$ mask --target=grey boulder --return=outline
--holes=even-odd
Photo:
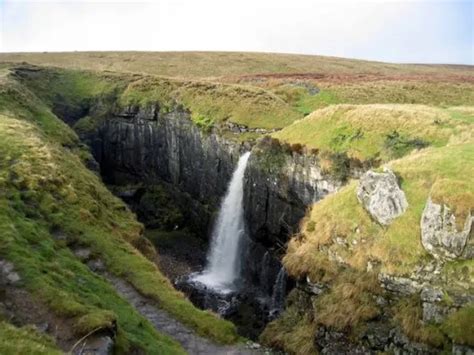
[[[371,171],[366,172],[361,178],[359,184],[357,192],[357,197],[359,201],[372,217],[379,223],[386,226],[392,223],[393,220],[401,215],[406,211],[408,204],[404,193],[400,188],[398,184],[397,178],[393,172],[386,167],[382,173]]]

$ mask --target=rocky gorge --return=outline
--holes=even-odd
[[[172,190],[179,209],[183,213],[185,224],[207,242],[215,215],[239,155],[245,151],[253,151],[245,174],[244,195],[244,207],[248,238],[241,257],[244,261],[242,279],[248,290],[234,299],[221,300],[218,295],[214,299],[208,291],[201,291],[178,284],[198,306],[209,308],[221,313],[241,326],[242,333],[255,339],[267,323],[276,316],[272,304],[279,273],[283,270],[281,260],[290,237],[297,233],[307,208],[327,195],[335,193],[345,182],[329,171],[322,168],[321,157],[314,153],[282,145],[276,140],[265,138],[257,142],[240,143],[231,137],[227,139],[217,131],[205,132],[195,125],[185,109],[178,108],[162,113],[157,103],[148,107],[130,106],[114,111],[93,132],[89,132],[81,138],[90,146],[105,181],[113,185],[132,186],[138,182],[146,192],[148,186],[165,183]],[[321,327],[316,335],[316,346],[323,353],[364,353],[387,351],[430,354],[438,352],[434,347],[409,340],[399,328],[391,326],[389,320],[392,305],[419,294],[422,307],[423,321],[440,323],[447,315],[473,301],[471,296],[462,292],[450,293],[450,304],[445,306],[443,287],[432,287],[441,272],[441,264],[435,261],[419,267],[411,276],[401,277],[379,272],[377,286],[372,295],[381,309],[379,319],[372,322],[355,340],[348,334]],[[397,178],[390,169],[381,174],[370,171],[363,173],[368,167],[352,167],[348,164],[348,176],[361,179],[357,195],[361,204],[379,224],[388,225],[407,208],[406,198],[398,186]],[[433,219],[448,221],[450,217],[433,216],[433,204],[428,201],[422,225],[424,246],[429,250],[439,250],[444,240],[450,240],[456,250],[450,253],[447,245],[443,255],[470,255],[469,246],[465,248],[471,229],[470,217],[466,219],[465,228],[459,238],[441,237],[450,231],[454,222],[445,222],[447,227],[433,226]],[[285,295],[293,288],[293,293],[303,292],[302,296],[315,300],[327,291],[329,285],[312,282],[310,278],[301,280],[291,279],[285,286]],[[343,257],[329,253],[329,258],[342,266],[346,263]],[[466,354],[472,350],[454,344],[453,353]],[[138,191],[125,189],[120,193],[132,199]],[[246,307],[254,310],[258,316],[250,316]],[[367,269],[377,268],[369,263]]]
[[[214,218],[239,155],[245,151],[252,151],[245,177],[244,192],[244,207],[248,238],[241,258],[245,260],[242,277],[245,283],[251,286],[253,297],[266,300],[262,304],[243,296],[254,306],[260,308],[261,316],[268,319],[264,312],[270,312],[273,290],[282,266],[280,261],[284,245],[297,229],[300,219],[304,216],[306,207],[336,190],[342,183],[320,169],[317,156],[285,150],[270,140],[253,143],[239,143],[232,139],[224,138],[216,133],[202,131],[191,121],[189,113],[179,108],[170,112],[161,113],[158,103],[149,107],[127,107],[115,112],[94,130],[82,136],[83,141],[89,145],[106,182],[120,188],[118,194],[133,205],[139,203],[137,197],[155,185],[164,184],[173,191],[173,198],[183,216],[184,225],[175,227],[187,227],[198,232],[199,237],[207,241]],[[140,188],[133,187],[139,182]]]
[[[278,128],[249,128],[245,125],[224,121],[210,124],[186,105],[155,98],[142,102],[124,102],[118,90],[76,101],[58,94],[51,103],[52,111],[73,129],[93,156],[85,155],[85,162],[107,185],[112,192],[123,200],[146,227],[133,246],[155,264],[198,307],[212,310],[235,324],[240,334],[282,351],[303,354],[403,353],[434,354],[442,351],[468,355],[474,350],[463,327],[470,329],[473,298],[471,265],[474,241],[469,195],[465,199],[465,183],[456,180],[452,188],[449,173],[460,175],[452,166],[444,172],[448,160],[442,153],[451,156],[471,156],[463,145],[454,144],[432,148],[423,140],[389,132],[384,139],[382,153],[411,152],[409,164],[399,155],[366,157],[336,150],[328,152],[283,139]],[[204,269],[213,226],[237,163],[244,152],[250,152],[243,179],[243,215],[245,223],[245,238],[239,255],[241,268],[237,292],[225,296],[189,282],[189,276]],[[163,327],[171,318],[142,305],[147,300],[122,280],[105,277],[134,301],[148,319]],[[362,130],[348,133],[345,125],[328,142],[332,146],[355,144],[365,138]],[[2,263],[2,278],[13,284],[18,276],[11,263]],[[79,243],[79,249],[72,249],[77,257],[96,262],[94,253]],[[420,170],[426,166],[424,152],[432,153],[434,169],[442,178]],[[18,69],[15,74],[27,83],[38,71]],[[178,322],[176,327],[187,333],[187,328]],[[445,130],[447,122],[433,124]],[[455,200],[445,198],[447,188]],[[149,244],[150,240],[158,248],[158,255]],[[464,198],[468,203],[453,205]],[[344,113],[352,107],[341,105]],[[305,124],[311,117],[295,122]],[[186,351],[193,347],[186,343]]]

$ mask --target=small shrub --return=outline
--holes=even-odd
[[[302,154],[303,150],[303,145],[299,143],[294,143],[296,144],[291,144],[291,151],[299,154]]]
[[[202,131],[207,132],[211,132],[215,122],[214,121],[211,117],[207,116],[197,113],[196,113],[192,115],[192,119],[193,121]]]
[[[474,345],[474,304],[470,304],[462,308],[448,317],[444,323],[442,324],[442,328],[455,343],[466,345],[473,347]]]
[[[288,353],[305,355],[316,354],[314,339],[316,331],[316,325],[311,313],[305,311],[312,308],[310,296],[296,288],[287,296],[287,307],[280,317],[269,323],[258,339],[264,344],[273,348],[283,350]]]
[[[430,144],[419,137],[411,138],[408,136],[401,134],[397,131],[394,131],[386,135],[384,145],[384,149],[386,149],[393,158],[399,158],[405,155],[414,149],[421,149],[426,147]]]

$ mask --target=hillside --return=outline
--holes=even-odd
[[[243,351],[239,334],[259,338],[263,344],[293,354],[369,352],[467,353],[474,348],[474,266],[473,262],[474,164],[474,68],[469,66],[405,65],[316,56],[252,53],[162,52],[92,52],[0,54],[0,311],[0,353],[22,348],[26,352],[49,353],[69,351],[84,336],[94,341],[112,340],[115,353],[194,353],[181,333],[192,334],[192,339],[211,351]],[[248,238],[241,262],[245,293],[235,298],[243,304],[226,320],[205,309],[220,310],[187,289],[185,294],[175,290],[184,274],[201,270],[212,224],[241,152],[252,150],[246,172],[243,195]],[[279,284],[286,301],[277,312],[260,299],[274,298]],[[161,316],[177,327],[170,331],[154,322]],[[288,273],[288,283],[278,283]]]
[[[79,52],[69,53],[0,53],[0,61],[5,62],[13,62],[17,63],[26,62],[33,64],[61,67],[75,69],[105,70],[151,74],[164,76],[186,78],[223,78],[237,76],[251,76],[257,74],[270,74],[307,75],[317,77],[318,75],[351,76],[381,75],[386,76],[414,76],[431,75],[443,78],[466,76],[472,81],[474,75],[472,67],[468,66],[442,65],[420,65],[412,64],[406,65],[310,55],[268,53],[234,52]]]
[[[122,201],[112,195],[95,173],[85,167],[92,158],[73,131],[53,114],[49,108],[30,91],[12,78],[6,69],[2,74],[0,92],[0,135],[1,197],[0,247],[2,271],[2,300],[13,308],[2,311],[2,320],[18,324],[47,322],[54,342],[33,336],[30,341],[24,330],[2,323],[10,342],[2,338],[0,352],[6,352],[13,348],[48,353],[52,347],[59,347],[66,352],[85,334],[98,332],[115,338],[115,351],[121,353],[136,351],[167,354],[184,352],[182,346],[167,335],[159,333],[150,322],[121,297],[111,283],[103,276],[112,275],[122,279],[199,334],[224,343],[236,342],[237,338],[233,325],[197,309],[178,292],[155,266],[156,250],[143,236],[143,227]],[[61,333],[53,330],[61,324]]]

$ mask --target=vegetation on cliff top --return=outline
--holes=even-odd
[[[365,161],[374,161],[379,160],[384,162],[401,157],[414,149],[424,148],[429,145],[438,146],[446,145],[451,136],[459,137],[473,134],[473,126],[469,121],[473,121],[474,117],[454,109],[442,109],[419,105],[372,104],[374,105],[334,105],[316,111],[307,117],[292,124],[280,131],[273,134],[274,137],[291,144],[299,143],[313,149],[317,149],[322,152],[337,153],[346,153],[349,158]],[[453,116],[465,117],[465,119],[453,119]]]

